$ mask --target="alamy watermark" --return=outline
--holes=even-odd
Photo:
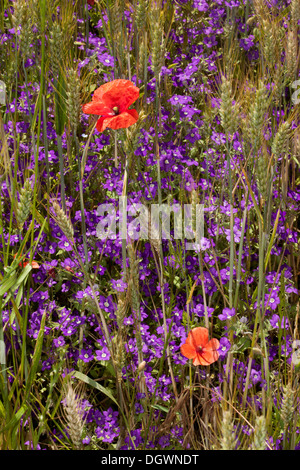
[[[96,212],[98,216],[102,217],[96,228],[97,237],[101,239],[116,239],[118,230],[118,238],[127,240],[129,238],[133,240],[148,239],[159,241],[165,239],[187,240],[186,249],[198,251],[205,248],[206,239],[204,237],[204,204],[185,204],[182,206],[179,204],[152,204],[148,206],[138,203],[132,203],[128,206],[127,196],[120,196],[118,211],[114,204],[107,203],[99,205]],[[173,218],[173,228],[171,231],[171,215]]]

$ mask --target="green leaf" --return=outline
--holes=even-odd
[[[266,252],[265,263],[264,268],[265,266],[265,271],[267,268],[267,264],[268,266],[269,259],[273,245],[275,236],[277,231],[277,228],[279,220],[280,213],[280,209],[278,209],[276,218],[271,238]]]
[[[17,278],[16,273],[17,272],[13,272],[8,278],[4,278],[0,284],[0,297],[1,297],[13,287],[16,283]]]
[[[0,432],[4,432],[15,427],[18,423],[26,411],[27,409],[27,405],[25,404],[23,404],[15,414],[13,417],[4,428],[0,429]]]
[[[40,328],[36,342],[33,356],[31,368],[29,372],[28,379],[26,384],[25,393],[25,397],[24,399],[25,401],[30,391],[31,386],[34,382],[41,355],[44,336],[45,323],[46,317],[46,312],[45,312],[42,317],[41,321]]]
[[[166,407],[160,405],[154,404],[156,405],[151,405],[151,407],[160,411],[162,411],[166,413],[170,412],[168,411],[170,410]]]
[[[0,403],[0,416],[2,419],[5,418],[5,409],[3,404],[1,400]]]
[[[29,264],[28,264],[23,268],[22,272],[18,278],[14,287],[12,290],[13,290],[13,293],[21,284],[22,283],[26,280],[29,274],[32,269],[32,266]]]
[[[98,383],[86,375],[78,371],[76,371],[73,375],[80,380],[91,386],[99,391],[108,397],[119,407],[118,403],[112,394],[110,390],[102,386]]]
[[[244,338],[240,338],[237,344],[237,349],[239,353],[244,351],[251,347],[251,342],[250,338],[246,337],[242,337]]]
[[[173,68],[179,65],[177,64],[179,63],[174,63],[170,65],[169,64],[168,69],[169,69]]]

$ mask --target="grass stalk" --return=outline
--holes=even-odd
[[[62,143],[62,136],[59,134],[57,134],[57,144],[59,159],[60,182],[61,184],[61,198],[63,211],[66,212],[66,193],[65,188],[64,167],[64,161]]]

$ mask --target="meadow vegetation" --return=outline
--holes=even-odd
[[[169,450],[300,450],[299,327],[299,164],[300,146],[298,93],[300,0],[73,0],[0,0],[0,449],[90,450]],[[181,211],[188,206],[190,226],[181,238],[175,237],[175,214],[171,214],[170,234],[166,238],[162,217],[157,227],[147,223],[148,237],[142,237],[135,223],[140,212],[147,216],[155,203]],[[125,237],[117,230],[116,236],[99,237],[98,227],[108,227],[115,219],[98,209],[104,204],[115,211],[117,227],[121,228],[120,200],[126,200],[128,225]],[[203,235],[200,243],[189,249],[187,243],[196,238],[198,207],[203,209]],[[114,80],[122,80],[122,92],[116,90]]]

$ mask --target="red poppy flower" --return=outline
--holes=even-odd
[[[187,338],[185,342],[181,347],[181,354],[189,359],[193,359],[193,363],[195,366],[200,365],[209,365],[218,360],[219,354],[217,350],[220,346],[219,341],[215,338],[209,340],[209,336],[207,328],[201,327],[196,327],[190,331]]]
[[[37,262],[33,260],[31,263],[32,268],[34,269],[38,269],[40,267],[38,263]],[[25,261],[23,264],[23,268],[24,267],[29,263]]]
[[[91,6],[93,6],[95,4],[95,0],[87,0],[87,3]]]
[[[99,132],[103,132],[108,127],[113,129],[126,128],[136,123],[138,119],[138,112],[133,109],[128,109],[131,104],[139,98],[139,89],[130,81],[122,79],[117,79],[103,85],[96,89],[92,98],[92,101],[82,106],[83,112],[87,114],[95,114],[101,116],[97,123],[96,127]]]
[[[33,260],[31,263],[32,268],[35,269],[39,269],[40,266],[39,265],[36,261]],[[20,267],[25,268],[25,266],[29,264],[29,262],[24,260],[19,263],[19,265]],[[17,256],[15,253],[14,258]]]

